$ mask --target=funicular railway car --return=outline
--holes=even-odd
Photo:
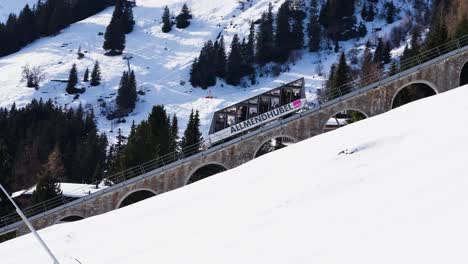
[[[257,96],[248,99],[244,101],[215,112],[213,118],[209,133],[209,140],[210,146],[229,138],[235,137],[242,133],[262,126],[268,123],[279,119],[280,118],[297,112],[304,108],[306,104],[305,91],[305,80],[302,78],[266,92]]]

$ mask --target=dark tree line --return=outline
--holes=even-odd
[[[38,38],[57,34],[61,30],[73,23],[82,20],[99,12],[112,4],[113,0],[104,0],[100,1],[90,0],[71,0],[42,0],[32,7],[26,5],[18,15],[10,14],[6,22],[0,24],[0,56],[4,56],[16,52],[25,46]]]
[[[106,136],[98,133],[93,114],[85,114],[82,108],[68,110],[54,106],[50,100],[46,102],[33,100],[30,104],[23,108],[17,109],[14,104],[10,109],[0,109],[0,181],[11,191],[29,188],[38,182],[48,186],[53,186],[55,182],[89,183],[102,179],[105,167],[107,140]],[[42,196],[40,187],[35,202],[40,200],[49,195]]]
[[[201,143],[203,139],[199,129],[200,125],[200,121],[198,111],[191,113],[184,135],[179,141],[178,130],[178,120],[176,115],[170,116],[166,111],[164,106],[159,105],[153,107],[148,119],[137,126],[133,125],[128,140],[119,134],[117,144],[111,148],[108,156],[110,173],[118,172],[141,164],[144,162],[157,159],[160,166],[166,165],[179,159],[195,154],[201,150]]]

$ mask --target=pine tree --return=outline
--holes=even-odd
[[[272,10],[272,3],[269,4],[269,9],[268,13],[264,13],[260,21],[259,30],[257,34],[257,40],[256,38],[257,48],[256,59],[258,63],[262,66],[269,62],[271,62],[273,58],[274,47],[274,43],[273,22],[274,22]]]
[[[240,81],[242,77],[242,72],[241,65],[242,67],[241,48],[241,44],[240,46],[238,35],[236,34],[233,39],[231,45],[231,50],[227,60],[226,81],[228,84],[236,86],[240,84]]]
[[[349,93],[351,87],[345,86],[352,80],[351,75],[351,71],[349,66],[347,63],[345,54],[343,52],[340,57],[339,63],[336,69],[334,84],[340,91],[340,94],[343,95]]]
[[[378,76],[376,74],[379,70],[379,62],[375,63],[375,55],[373,59],[373,57],[372,53],[369,47],[366,47],[362,61],[361,66],[361,86],[366,86],[372,83],[376,80]]]
[[[88,82],[89,80],[89,70],[90,69],[86,68],[83,79],[83,82]]]
[[[389,1],[391,2],[386,2],[384,6],[385,6],[385,18],[387,23],[390,24],[394,22],[395,21],[395,17],[397,12],[396,6],[394,4],[392,0]]]
[[[103,45],[103,49],[107,51],[105,55],[113,56],[122,54],[122,53],[125,48],[125,32],[123,26],[122,17],[119,15],[115,15],[120,13],[115,11],[114,14],[109,25],[107,26],[106,31],[104,35],[105,40]],[[119,7],[115,6],[116,10]]]
[[[31,198],[33,204],[37,204],[57,197],[60,197],[62,194],[58,180],[58,177],[46,166],[45,165],[38,175],[38,182],[34,191]]]
[[[73,64],[72,68],[70,71],[66,89],[66,92],[70,94],[73,94],[77,92],[77,90],[75,86],[78,84],[78,73],[76,68],[76,64]]]
[[[310,13],[308,27],[309,49],[310,52],[317,52],[320,50],[321,36],[321,28],[320,26],[318,12],[319,14],[317,0],[311,0]]]
[[[381,39],[383,38],[379,38],[377,42],[377,46],[374,55],[373,62],[378,65],[383,66],[383,61],[384,49],[385,49],[383,40]]]
[[[290,22],[290,16],[291,18],[290,9],[290,1],[288,0],[283,3],[280,7],[278,11],[276,22],[275,47],[275,56],[274,60],[277,62],[282,63],[286,62],[294,45],[292,42],[292,36]]]
[[[199,114],[197,110],[195,114],[192,109],[189,119],[186,130],[185,129],[184,135],[181,141],[181,146],[182,152],[185,157],[192,155],[196,153],[200,150],[203,139],[202,135],[199,129],[200,125]]]
[[[256,45],[255,41],[256,35],[255,26],[253,22],[250,25],[249,34],[247,43],[245,47],[244,58],[246,62],[246,75],[250,75],[255,74],[255,70],[254,66],[255,60],[255,45]]]
[[[215,42],[214,46],[215,54],[214,61],[215,75],[220,78],[224,78],[226,73],[226,53],[224,40],[224,36],[221,36],[220,40]]]
[[[126,1],[125,1],[123,5],[122,15],[123,31],[126,34],[130,33],[133,31],[135,23],[134,18],[133,12],[133,8],[130,2]]]
[[[178,150],[178,142],[179,138],[178,133],[179,128],[178,127],[178,120],[176,115],[174,114],[170,123],[170,141],[169,152],[177,152]]]
[[[116,101],[120,109],[127,110],[133,110],[135,107],[136,100],[137,98],[136,83],[134,71],[129,72],[131,73],[125,72],[124,72],[119,85],[118,94]]]
[[[306,17],[306,13],[305,10],[306,8],[304,0],[293,0],[293,1],[291,5],[292,27],[291,31],[292,43],[292,49],[300,49],[304,48],[304,30],[303,21]]]
[[[455,38],[460,38],[464,36],[468,35],[468,16],[464,15],[462,19],[457,26],[455,36]],[[462,44],[466,45],[467,43],[465,40]]]
[[[394,75],[398,73],[398,66],[396,61],[393,61],[390,67],[388,74],[389,77]]]
[[[190,21],[188,20],[192,19],[192,16],[190,11],[187,5],[185,4],[184,4],[180,13],[176,18],[176,27],[182,29],[186,28],[190,25]]]
[[[442,12],[437,12],[434,16],[431,23],[428,36],[427,36],[425,44],[425,48],[427,49],[431,49],[439,46],[445,44],[448,40],[449,39],[447,26],[445,22],[445,20],[442,14]]]
[[[200,87],[203,89],[207,89],[207,88],[216,84],[216,74],[217,68],[213,67],[213,60],[216,56],[216,51],[212,41],[208,41],[203,47],[200,53],[199,58],[195,59],[194,63],[192,64],[192,68],[190,74],[190,81],[193,87]]]
[[[101,75],[99,63],[97,60],[94,65],[93,70],[91,74],[91,78],[90,85],[92,86],[96,86],[100,85],[101,79]]]
[[[367,20],[365,20],[369,22],[374,21],[376,13],[374,9],[374,6],[371,4],[368,5],[367,16]]]
[[[162,32],[167,33],[171,31],[172,29],[172,23],[170,13],[169,7],[168,9],[167,5],[164,9],[162,19],[163,24],[162,28]]]
[[[361,11],[361,16],[363,20],[368,21],[369,18],[368,13],[368,8],[367,3],[364,3],[364,4]]]

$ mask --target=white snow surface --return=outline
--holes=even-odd
[[[209,40],[215,40],[219,33],[224,32],[228,49],[234,33],[238,33],[242,37],[247,36],[250,22],[259,19],[268,8],[268,2],[274,3],[274,13],[285,0],[256,0],[246,1],[232,0],[138,0],[134,13],[136,23],[135,30],[127,36],[125,55],[132,56],[131,67],[136,71],[138,90],[145,91],[145,95],[140,95],[136,108],[123,124],[112,123],[105,118],[114,106],[119,82],[122,72],[127,69],[126,61],[122,60],[122,56],[112,57],[104,56],[103,43],[103,36],[98,36],[98,32],[104,32],[110,20],[113,6],[96,15],[72,25],[56,36],[40,39],[24,48],[19,52],[0,59],[0,107],[10,107],[15,101],[17,106],[24,106],[34,98],[52,99],[56,104],[66,107],[77,107],[81,104],[87,110],[93,109],[97,117],[99,130],[109,136],[111,143],[115,139],[117,128],[121,128],[124,134],[128,134],[133,120],[137,124],[146,119],[153,106],[163,103],[170,114],[177,114],[181,131],[185,128],[191,109],[200,111],[202,131],[206,136],[211,120],[213,112],[288,82],[304,77],[306,81],[307,96],[310,101],[314,100],[317,89],[321,88],[326,77],[317,75],[319,68],[326,75],[332,63],[336,63],[338,54],[328,50],[314,54],[300,50],[297,62],[290,65],[290,70],[276,77],[270,76],[259,77],[257,85],[242,88],[229,86],[220,81],[211,89],[214,99],[207,99],[208,91],[192,88],[189,82],[189,73],[193,59],[198,55],[203,44]],[[98,87],[90,87],[85,82],[78,85],[88,89],[77,101],[72,95],[65,94],[65,84],[50,80],[66,80],[73,63],[77,64],[79,75],[81,80],[86,68],[91,68],[96,59],[100,62],[103,75],[103,83]],[[177,14],[184,3],[188,4],[194,16],[191,26],[183,30],[175,28],[167,34],[161,32],[161,17],[164,6],[168,6],[173,13]],[[340,43],[341,50],[348,51],[354,46],[362,51],[367,39],[385,34],[403,19],[399,16],[399,20],[388,26],[381,17],[367,24],[369,35],[361,40],[352,40]],[[42,83],[39,91],[25,87],[21,81],[21,68],[27,64],[34,66],[42,66],[47,72],[47,79]],[[8,5],[1,1],[10,10],[15,10],[14,5],[23,6],[25,0],[6,0]],[[408,3],[397,1],[402,12],[412,9]],[[86,55],[81,61],[76,58],[79,46]],[[380,33],[372,33],[374,28],[383,28]],[[101,106],[101,100],[106,103],[106,107]],[[362,9],[358,6],[356,14]],[[242,2],[246,3],[242,11]]]
[[[106,214],[67,224],[58,225],[39,231],[62,263],[110,264],[147,263],[261,263],[392,264],[396,263],[453,264],[468,262],[468,170],[466,156],[468,127],[465,122],[460,122],[460,116],[468,116],[468,86],[404,106],[392,111],[307,140],[254,160],[241,166],[185,187]],[[32,236],[28,235],[0,244],[1,264],[52,263]]]

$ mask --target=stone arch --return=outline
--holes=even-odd
[[[460,79],[459,86],[463,86],[468,84],[468,61],[466,61],[462,66],[460,72]]]
[[[79,214],[71,214],[67,215],[58,219],[54,224],[64,223],[73,222],[79,221],[85,219],[85,217]]]
[[[338,115],[344,112],[349,111],[355,112],[360,114],[365,118],[362,118],[365,119],[369,118],[369,114],[362,110],[357,108],[353,108],[351,107],[349,108],[345,108],[342,110],[335,112],[326,119],[324,124],[323,124],[321,129],[321,133],[325,133],[333,130],[335,129],[329,130],[327,132],[327,125],[329,121]],[[342,125],[344,126],[348,125],[347,123],[346,125]],[[361,119],[357,121],[363,120]],[[355,122],[357,122],[356,120]]]
[[[295,138],[291,136],[287,135],[279,135],[271,137],[270,137],[262,142],[256,149],[253,157],[254,159],[259,157],[263,155],[280,149],[286,146],[283,146],[273,147],[274,149],[270,151],[268,151],[264,153],[261,152],[263,147],[270,142],[275,141],[278,139],[282,139],[281,144],[283,145],[284,142],[291,143],[293,144],[298,142],[299,141]]]
[[[217,162],[211,162],[209,163],[203,164],[195,168],[188,174],[189,176],[186,181],[185,184],[186,185],[199,181],[219,173],[228,170],[229,168],[225,165],[221,163]]]
[[[133,190],[123,196],[117,204],[116,209],[122,208],[129,205],[139,202],[152,197],[156,196],[157,194],[156,192],[150,189],[146,188],[142,188],[134,190]]]
[[[428,97],[439,94],[439,90],[437,89],[436,85],[431,82],[424,80],[416,80],[418,81],[413,81],[399,88],[393,96],[391,103],[390,109],[394,109],[398,107],[406,104],[412,102]],[[407,93],[414,98],[408,100],[404,100],[403,97],[407,95],[404,93]]]

